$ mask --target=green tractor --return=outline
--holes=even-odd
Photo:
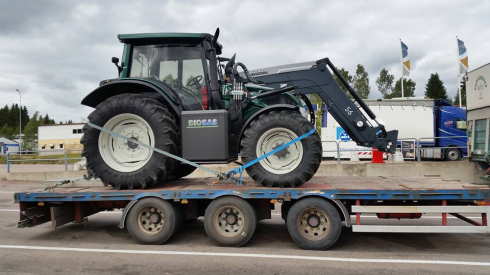
[[[244,64],[235,61],[235,55],[231,58],[219,57],[223,48],[217,41],[219,28],[214,35],[202,33],[163,33],[118,35],[119,40],[124,44],[121,66],[117,57],[112,59],[118,70],[119,78],[100,82],[100,86],[83,99],[82,104],[95,108],[88,118],[90,122],[127,138],[123,139],[86,125],[82,139],[89,175],[100,178],[104,184],[119,189],[148,188],[167,181],[184,177],[193,172],[196,168],[142,146],[132,140],[143,143],[199,164],[228,163],[237,161],[240,155],[242,164],[250,162],[310,131],[314,126],[314,117],[308,94],[319,94],[332,114],[348,133],[359,145],[375,147],[385,152],[395,152],[397,131],[386,132],[381,122],[373,126],[363,113],[375,120],[375,116],[364,102],[342,77],[327,58],[320,60],[306,68],[287,68],[269,73],[266,69],[249,72]],[[255,181],[268,187],[292,187],[299,186],[311,179],[318,169],[322,158],[322,145],[317,132],[301,140],[247,168],[247,173]],[[354,100],[350,99],[334,80],[327,66],[345,83]],[[310,120],[305,114],[305,105],[310,112]]]

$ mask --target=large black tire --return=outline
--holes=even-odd
[[[297,144],[301,142],[302,150],[302,158],[295,161],[300,163],[293,169],[287,172],[276,171],[266,165],[275,159],[277,155],[273,155],[264,160],[249,167],[246,170],[249,176],[253,178],[256,182],[268,187],[292,187],[299,186],[310,180],[317,171],[320,165],[322,156],[322,149],[321,140],[317,132],[290,146],[292,149],[298,148]],[[274,129],[286,129],[294,133],[298,137],[310,131],[314,127],[307,119],[297,112],[290,110],[284,110],[280,111],[272,111],[261,115],[249,124],[241,140],[241,156],[244,163],[247,163],[257,158],[257,146],[263,135],[268,135]],[[290,148],[287,148],[277,153],[286,152],[286,159]],[[287,140],[282,141],[283,144],[289,140]],[[267,153],[272,150],[268,149]]]
[[[183,163],[180,163],[176,164],[175,168],[170,174],[168,177],[169,180],[179,179],[185,177],[189,175],[197,169],[196,167]]]
[[[310,250],[324,250],[330,247],[336,242],[340,235],[342,226],[340,216],[335,207],[330,203],[324,199],[318,198],[306,198],[295,203],[290,209],[287,216],[287,225],[289,233],[293,240],[302,248]]]
[[[165,180],[169,174],[174,168],[175,160],[159,153],[153,152],[144,166],[134,171],[123,171],[115,169],[106,163],[101,155],[98,142],[101,131],[91,127],[88,124],[83,127],[84,134],[80,142],[85,146],[82,154],[87,160],[87,169],[91,170],[94,176],[101,179],[105,185],[110,185],[117,189],[124,189],[143,188],[150,187]],[[124,114],[129,114],[138,116],[148,124],[153,132],[154,136],[154,147],[173,154],[177,153],[176,141],[178,140],[178,136],[176,132],[177,128],[172,116],[158,101],[140,95],[130,94],[121,94],[123,95],[114,96],[99,104],[96,108],[88,117],[89,121],[94,124],[103,127],[108,121],[116,116]]]
[[[182,220],[181,213],[177,210],[176,206],[159,198],[146,198],[137,202],[131,209],[126,219],[126,224],[128,232],[138,243],[145,244],[154,244],[156,245],[165,243],[169,239],[170,239],[182,224]],[[150,222],[150,218],[144,218],[148,215],[154,215],[158,217],[158,223],[154,224]]]
[[[246,201],[237,197],[224,197],[213,200],[206,209],[204,217],[204,224],[207,235],[219,246],[236,247],[245,245],[251,238],[255,231],[257,223],[257,216],[254,208]],[[228,216],[232,217],[229,221]]]

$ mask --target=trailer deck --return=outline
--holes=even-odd
[[[139,202],[146,202],[156,199],[171,206],[176,215],[190,220],[204,215],[206,221],[215,204],[225,202],[233,205],[222,213],[226,219],[230,218],[230,224],[217,221],[216,229],[227,231],[241,224],[235,220],[246,219],[242,205],[233,203],[239,201],[253,208],[253,220],[271,219],[271,211],[277,203],[281,203],[282,218],[288,222],[288,228],[294,240],[301,246],[308,249],[325,249],[335,242],[337,238],[331,239],[329,245],[315,246],[321,228],[319,224],[331,224],[322,230],[333,230],[332,224],[338,224],[339,229],[342,221],[355,232],[440,233],[490,233],[487,218],[490,213],[490,187],[486,185],[476,185],[454,180],[445,180],[438,177],[410,178],[364,177],[323,177],[317,176],[302,186],[297,188],[271,188],[260,186],[249,179],[244,179],[244,184],[240,186],[225,180],[215,182],[213,178],[194,178],[177,180],[158,187],[142,190],[115,190],[110,187],[98,186],[84,186],[80,183],[75,187],[53,187],[46,191],[37,189],[15,194],[15,201],[19,203],[21,212],[20,216],[19,227],[30,227],[50,221],[54,228],[73,222],[86,222],[88,216],[103,211],[120,208],[124,209],[120,225],[123,229],[133,219],[143,223],[143,229],[151,221],[150,217],[135,216],[130,209],[138,209]],[[441,213],[441,226],[393,225],[371,225],[361,224],[361,213],[374,213],[381,219],[417,219],[427,213]],[[456,225],[448,225],[447,218],[448,214],[467,222],[467,226]],[[214,227],[207,225],[206,231],[214,241],[221,245],[226,245],[226,241],[216,240],[209,231]],[[469,219],[465,215],[470,213],[481,215],[481,221]],[[312,204],[308,210],[295,209],[306,203]],[[296,237],[292,233],[296,227],[301,227]],[[136,241],[142,242],[132,231],[128,229]],[[289,223],[288,218],[299,221]],[[351,215],[356,216],[351,225]],[[243,241],[233,245],[243,245]],[[229,236],[224,233],[224,240]],[[143,214],[151,212],[144,210]],[[159,212],[162,218],[165,214]],[[329,239],[325,236],[319,239]],[[177,219],[176,224],[182,223]],[[331,206],[321,205],[325,203]]]
[[[224,180],[215,183],[212,178],[194,178],[171,181],[162,186],[141,190],[115,190],[111,187],[97,186],[89,186],[85,187],[81,184],[76,187],[54,187],[49,191],[34,189],[30,192],[16,193],[15,198],[16,202],[71,201],[133,200],[148,196],[157,196],[166,199],[212,199],[226,195],[233,195],[253,199],[298,199],[311,194],[320,194],[331,199],[340,199],[355,200],[359,199],[376,200],[490,200],[490,186],[471,184],[455,180],[445,180],[438,177],[412,178],[360,177],[322,177],[316,176],[306,184],[296,188],[268,188],[257,184],[246,178],[242,187]]]

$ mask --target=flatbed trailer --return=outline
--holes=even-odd
[[[15,194],[15,200],[20,206],[20,220],[17,227],[30,227],[49,222],[55,228],[70,223],[87,223],[87,217],[102,211],[111,211],[115,209],[123,209],[119,228],[126,227],[131,236],[141,244],[162,244],[178,232],[184,221],[204,216],[204,226],[209,237],[219,246],[242,246],[252,238],[258,220],[271,219],[271,210],[280,205],[282,217],[286,222],[291,237],[302,248],[316,250],[326,249],[334,244],[340,236],[342,226],[351,227],[353,232],[440,233],[490,233],[487,218],[490,212],[490,187],[437,178],[333,177],[321,177],[317,176],[299,188],[271,188],[259,186],[247,178],[241,186],[225,181],[216,182],[211,178],[178,179],[156,188],[141,190],[115,190],[110,187],[98,186],[54,187],[49,190],[34,190]],[[362,218],[362,213],[374,213],[381,219],[419,219],[423,214],[440,213],[441,224],[437,226],[419,225],[391,222],[386,225],[368,225]],[[448,214],[465,221],[467,225],[448,225]],[[476,220],[468,218],[466,214],[481,215],[481,219]]]

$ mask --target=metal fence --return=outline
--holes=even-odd
[[[71,149],[67,150],[61,149],[52,149],[50,150],[24,151],[16,152],[11,152],[7,153],[7,172],[10,172],[12,163],[32,162],[34,161],[38,162],[49,161],[62,161],[64,164],[64,171],[68,171],[68,160],[81,160],[83,157],[75,158],[71,158],[67,155],[72,152],[81,152],[81,149]],[[48,153],[48,155],[56,155],[57,152],[64,156],[60,158],[23,158],[26,156],[39,155],[39,153]],[[19,159],[12,158],[11,155],[18,155]]]
[[[408,138],[398,139],[398,141],[415,141],[415,146],[414,150],[418,153],[416,153],[417,158],[417,162],[421,163],[421,156],[423,150],[442,149],[452,148],[467,149],[467,146],[456,146],[434,147],[426,147],[421,144],[421,140],[445,139],[463,138],[467,138],[467,136],[455,136],[451,137],[430,137],[415,139],[417,138]],[[336,150],[323,150],[322,153],[332,152],[336,152],[337,154],[336,160],[337,164],[341,164],[340,152],[366,152],[366,150],[356,149],[342,149],[341,151],[340,143],[344,142],[345,143],[354,141],[345,141],[339,140],[341,141],[322,141],[322,143],[336,143]],[[400,151],[403,149],[398,147],[396,150]],[[461,157],[467,157],[466,155]]]
[[[69,152],[81,152],[81,149],[71,149],[67,150],[61,149],[55,149],[53,150],[23,151],[21,152],[11,152],[7,153],[7,172],[10,172],[11,164],[14,163],[30,162],[34,161],[38,162],[49,161],[63,161],[65,167],[65,171],[68,171],[68,160],[80,160],[83,158],[69,158],[68,156]],[[455,136],[453,137],[436,137],[418,138],[420,139],[413,138],[409,138],[399,139],[399,141],[403,141],[408,140],[415,141],[415,149],[417,157],[417,162],[421,162],[421,154],[423,150],[432,149],[437,149],[458,148],[463,149],[468,147],[463,146],[429,147],[425,147],[421,145],[421,140],[445,139],[462,138],[466,138],[466,136]],[[341,150],[340,143],[345,142],[352,142],[350,141],[322,141],[322,143],[336,143],[336,150],[323,150],[321,154],[328,152],[336,152],[337,154],[336,160],[338,164],[341,164],[341,159],[340,152],[366,152],[366,150],[354,149],[349,149]],[[12,159],[10,155],[18,155],[25,156],[36,154],[34,155],[39,155],[39,153],[45,153],[53,154],[60,151],[60,155],[63,154],[63,158],[50,158],[28,159],[23,158],[16,159]],[[401,148],[397,148],[396,150],[401,151]]]

